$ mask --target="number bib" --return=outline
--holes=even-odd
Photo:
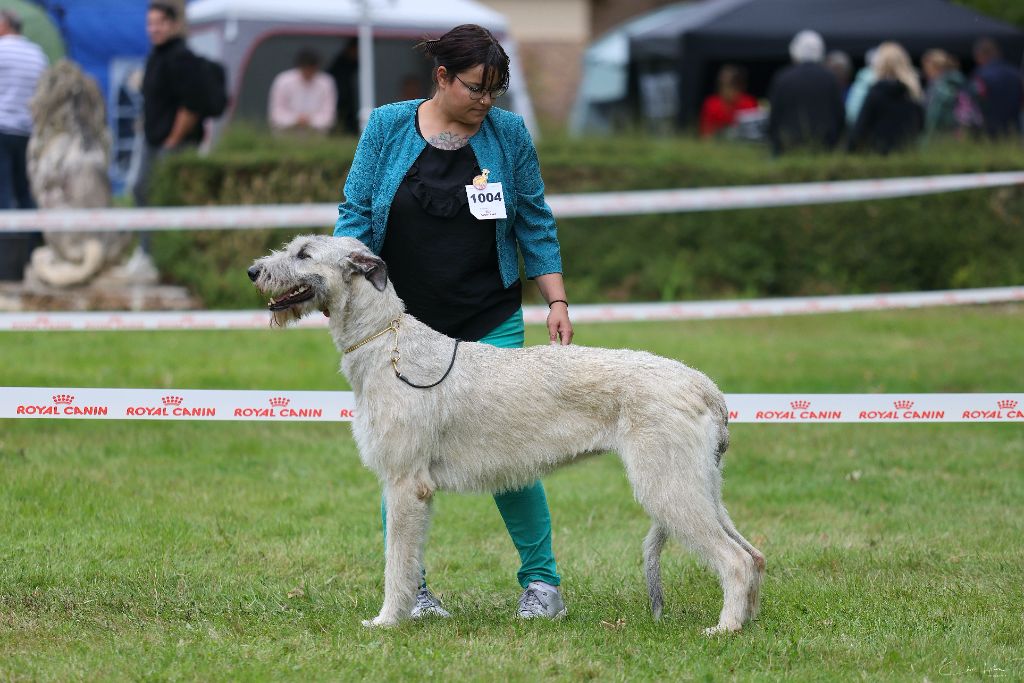
[[[478,189],[473,185],[466,185],[469,208],[474,217],[481,220],[498,219],[507,218],[503,195],[502,183],[488,183],[484,189]]]

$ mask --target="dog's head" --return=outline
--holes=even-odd
[[[345,304],[358,282],[366,281],[378,292],[383,292],[387,286],[387,270],[384,262],[359,241],[353,238],[316,235],[303,235],[295,238],[280,251],[272,251],[270,255],[258,258],[247,271],[249,278],[263,295],[270,297],[268,307],[273,316],[273,322],[282,326],[293,320],[297,320],[312,312],[320,311],[329,316],[344,309]]]

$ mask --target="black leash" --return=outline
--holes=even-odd
[[[403,375],[397,368],[397,361],[394,365],[395,374],[399,379],[411,387],[419,389],[427,389],[432,388],[438,385],[446,379],[450,373],[454,365],[458,347],[461,341],[456,339],[454,348],[450,364],[442,377],[437,381],[432,384],[426,385],[419,385],[412,382]]]

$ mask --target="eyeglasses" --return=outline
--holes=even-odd
[[[455,73],[455,78],[467,89],[470,99],[476,101],[482,99],[485,93],[489,95],[492,100],[496,100],[507,92],[508,87],[502,87],[490,89],[486,89],[482,87],[469,84],[464,81]]]

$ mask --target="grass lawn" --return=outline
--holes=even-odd
[[[714,577],[674,544],[665,552],[666,614],[656,625],[649,616],[640,564],[640,544],[648,525],[613,455],[597,458],[546,479],[569,618],[560,623],[521,623],[512,617],[518,593],[515,552],[490,497],[439,495],[427,558],[430,580],[455,618],[369,632],[358,624],[380,607],[382,562],[377,483],[360,465],[347,425],[0,420],[0,680],[390,680],[440,678],[455,680],[875,680],[1024,679],[1024,429],[1012,424],[734,425],[724,495],[736,524],[769,558],[760,620],[738,635],[704,638],[700,630],[716,621],[722,598]],[[647,349],[703,368],[727,392],[1024,392],[1024,305],[752,320],[579,326],[577,342]],[[336,354],[325,331],[0,333],[0,385],[344,390]],[[529,342],[543,343],[542,330],[532,327]]]

